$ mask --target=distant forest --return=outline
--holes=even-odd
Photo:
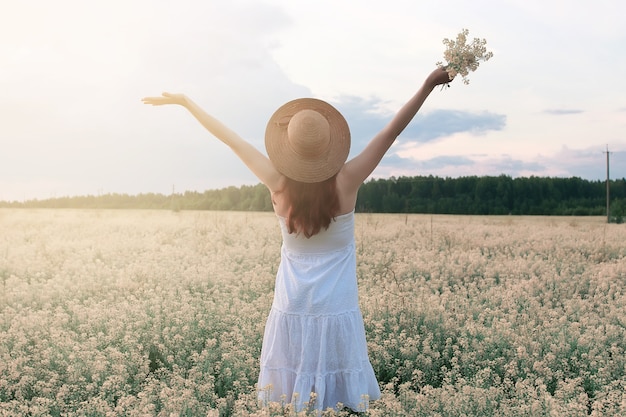
[[[360,189],[356,208],[358,212],[494,215],[588,215],[599,216],[606,215],[606,182],[585,180],[577,177],[568,178],[546,177],[518,177],[502,176],[473,176],[454,178],[445,178],[430,176],[402,177],[367,181]],[[210,210],[271,211],[271,203],[268,191],[262,184],[252,186],[230,187],[202,192],[187,192],[167,195],[150,193],[137,195],[113,194],[65,197],[19,202],[0,202],[0,207],[27,208],[74,208],[129,209]],[[621,221],[626,214],[626,179],[610,180],[611,215]]]

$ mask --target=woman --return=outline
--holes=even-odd
[[[320,100],[306,98],[292,101],[280,107],[268,122],[265,138],[267,157],[220,122],[206,113],[185,95],[165,93],[161,96],[144,98],[143,103],[154,105],[176,104],[184,107],[211,133],[231,148],[270,191],[272,202],[283,236],[280,263],[276,278],[275,296],[264,333],[259,380],[259,395],[262,400],[295,402],[299,410],[305,403],[312,402],[311,393],[315,393],[315,409],[325,409],[341,403],[357,411],[366,410],[368,399],[378,399],[380,395],[378,384],[368,357],[364,327],[358,303],[354,238],[354,211],[359,187],[373,171],[391,145],[412,119],[435,86],[450,82],[448,74],[444,69],[435,69],[416,93],[356,157],[346,162],[350,147],[350,133],[346,121],[336,109]]]

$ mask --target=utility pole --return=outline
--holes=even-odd
[[[610,223],[610,184],[609,157],[610,153],[607,145],[606,151],[603,153],[606,153],[606,176],[607,174],[606,183],[606,207],[607,223]]]

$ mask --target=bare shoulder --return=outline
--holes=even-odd
[[[343,167],[337,175],[336,183],[338,196],[339,196],[339,206],[340,215],[354,210],[356,204],[357,194],[361,184],[361,181],[356,180],[350,176],[349,172],[344,169],[346,165]]]

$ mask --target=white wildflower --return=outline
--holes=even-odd
[[[469,72],[477,71],[480,61],[487,61],[493,56],[493,52],[486,50],[486,39],[474,38],[472,42],[468,44],[468,40],[469,30],[464,29],[457,35],[456,40],[446,38],[442,41],[446,47],[444,54],[445,63],[438,61],[436,65],[447,70],[450,80],[460,74],[465,84],[469,84]]]

